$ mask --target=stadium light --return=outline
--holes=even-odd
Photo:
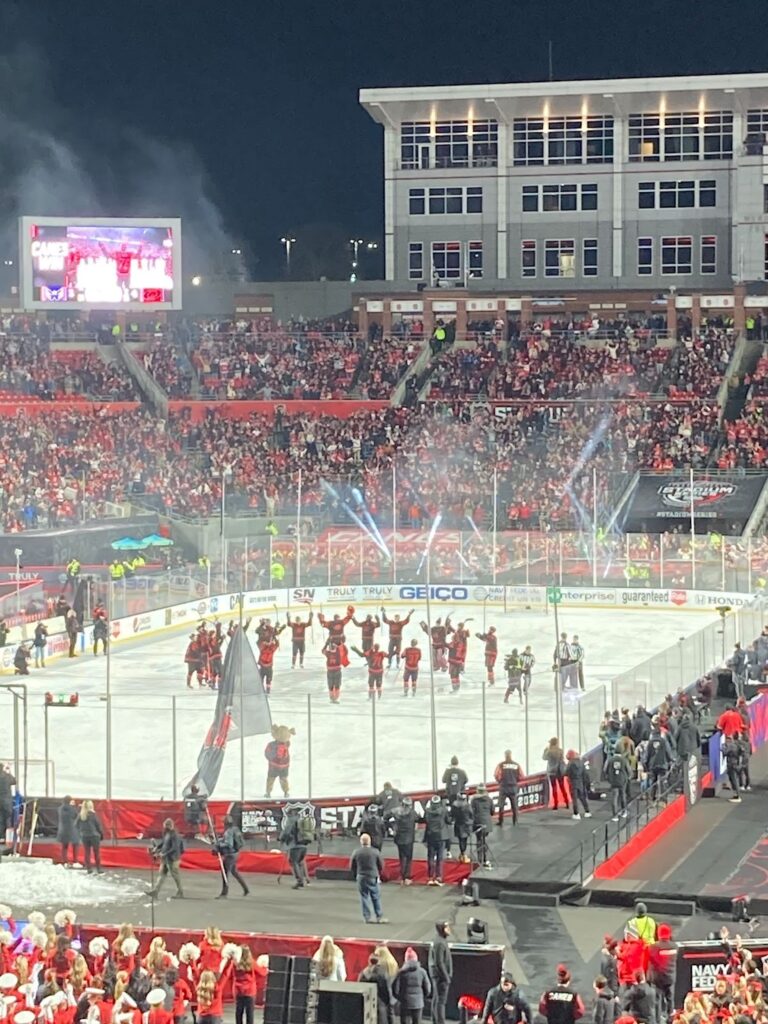
[[[286,260],[286,275],[290,272],[291,247],[296,243],[296,238],[289,236],[282,236],[279,240],[284,247]]]
[[[202,282],[202,279],[200,275],[194,275],[191,280],[192,285],[196,287],[200,286]]]

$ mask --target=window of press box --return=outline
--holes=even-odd
[[[588,277],[594,277],[598,275],[598,239],[584,239],[583,244],[583,276]]]
[[[688,236],[666,236],[661,238],[661,273],[665,275],[688,274],[692,273],[692,255],[693,251],[692,238]]]
[[[537,244],[535,240],[523,240],[521,243],[521,276],[525,278],[535,277],[537,272]]]
[[[545,253],[544,276],[548,277],[571,278],[575,277],[575,240],[545,240]]]
[[[702,275],[716,274],[717,270],[717,241],[716,236],[702,236],[701,241],[701,271]]]
[[[409,279],[414,280],[419,280],[423,279],[423,243],[410,243],[408,251],[409,271]]]
[[[653,239],[648,237],[640,237],[638,240],[638,274],[642,276],[652,275],[653,271]]]

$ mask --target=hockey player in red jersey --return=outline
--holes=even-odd
[[[405,664],[403,679],[403,696],[407,697],[410,687],[412,696],[415,696],[419,670],[419,664],[422,654],[416,639],[413,639],[403,653],[403,657]]]
[[[383,607],[381,607],[382,620],[389,628],[389,641],[387,654],[388,660],[388,668],[391,668],[393,658],[397,657],[397,665],[399,668],[400,663],[402,643],[402,634],[404,629],[408,624],[413,614],[413,608],[403,620],[399,614],[395,614],[393,620],[388,618]]]
[[[327,680],[330,701],[338,704],[342,680],[342,657],[343,645],[338,645],[329,638],[326,642],[322,650],[326,660]]]
[[[273,668],[274,656],[279,647],[279,642],[274,636],[271,640],[262,642],[259,646],[259,652],[258,667],[262,683],[267,694],[271,694],[273,675]]]
[[[351,649],[366,661],[368,665],[368,692],[369,700],[373,698],[375,691],[379,699],[382,694],[382,689],[384,666],[384,661],[386,656],[385,652],[381,650],[379,643],[374,643],[370,649],[362,650],[353,646]]]
[[[443,672],[447,671],[447,633],[450,628],[450,617],[447,617],[444,625],[439,617],[430,628],[426,622],[420,623],[422,630],[430,639],[432,662],[433,668],[438,669]]]
[[[208,632],[207,641],[207,646],[208,666],[207,677],[209,684],[213,689],[217,689],[221,678],[222,670],[222,650],[224,639],[225,639],[221,623],[217,621],[215,625],[215,629]]]
[[[475,633],[476,637],[485,642],[485,666],[487,674],[487,681],[489,686],[493,686],[495,683],[494,667],[497,659],[498,649],[498,641],[495,628],[491,625],[486,633]]]
[[[352,620],[353,624],[361,629],[361,644],[363,651],[368,651],[373,647],[375,633],[381,624],[378,616],[368,614],[365,619],[359,622],[353,618]]]
[[[204,667],[202,646],[197,632],[189,635],[189,642],[185,653],[184,660],[187,666],[187,687],[192,688],[192,677],[196,674],[199,687],[203,686]]]
[[[466,637],[457,629],[450,638],[448,649],[448,666],[451,685],[451,692],[454,693],[459,690],[461,681],[460,676],[464,669],[466,653]]]
[[[311,626],[313,618],[313,613],[310,609],[309,615],[307,620],[303,621],[299,619],[292,620],[289,613],[287,619],[288,625],[291,630],[292,638],[292,663],[291,667],[295,668],[298,657],[301,669],[304,665],[304,658],[306,647],[306,630]]]
[[[345,639],[345,626],[352,620],[354,613],[354,606],[347,606],[347,614],[343,617],[337,613],[329,620],[325,618],[322,612],[319,613],[318,620],[320,624],[323,628],[328,630],[328,639],[336,644],[344,643]]]

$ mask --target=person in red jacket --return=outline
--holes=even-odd
[[[223,942],[221,931],[215,927],[207,927],[200,943],[200,955],[197,963],[197,967],[199,972],[198,983],[203,972],[208,971],[218,972],[221,966]]]
[[[186,980],[180,976],[179,971],[175,968],[171,968],[165,972],[166,983],[173,989],[173,1002],[172,1013],[174,1024],[179,1024],[179,1022],[186,1018],[193,998],[192,988]]]
[[[744,727],[743,719],[735,707],[730,706],[719,717],[716,724],[716,728],[723,733],[726,738],[730,738],[741,732]]]
[[[196,674],[199,688],[203,686],[204,660],[204,655],[201,643],[197,634],[193,633],[189,635],[189,643],[185,653],[184,660],[187,666],[187,674],[186,683],[188,688],[192,688],[192,676]]]
[[[299,658],[300,667],[304,668],[304,658],[306,647],[306,629],[311,626],[313,618],[313,613],[310,609],[309,615],[307,620],[303,621],[299,619],[291,619],[290,614],[287,615],[287,620],[292,636],[292,668],[296,667],[297,658]]]
[[[379,643],[374,643],[370,649],[362,650],[353,646],[351,649],[367,662],[368,666],[368,699],[372,700],[375,691],[379,699],[382,694],[382,690],[385,654],[380,648]]]
[[[254,1014],[254,1009],[259,981],[255,964],[250,948],[243,944],[239,962],[235,965],[232,975],[233,988],[235,999],[235,1024],[242,1024],[245,1016],[245,1024],[253,1024]]]
[[[228,959],[225,963],[221,972],[218,976],[211,970],[204,970],[201,974],[197,989],[197,1024],[223,1024],[223,1007],[224,993],[232,971],[232,960]]]
[[[635,970],[645,971],[648,965],[649,947],[641,938],[626,934],[624,940],[619,944],[617,952],[617,963],[619,986],[629,986],[633,985]]]
[[[265,641],[259,646],[259,652],[258,667],[262,683],[267,694],[271,693],[273,674],[273,668],[274,656],[279,646],[279,641],[275,638]]]
[[[413,639],[403,653],[403,658],[405,663],[405,667],[403,677],[403,696],[407,697],[410,685],[412,696],[415,696],[419,670],[419,664],[422,654],[416,639]]]

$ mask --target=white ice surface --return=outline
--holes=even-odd
[[[402,698],[401,672],[386,671],[383,696],[374,709],[368,700],[365,663],[351,653],[352,666],[345,671],[340,705],[329,704],[321,649],[323,632],[315,622],[314,635],[308,630],[305,669],[290,670],[290,635],[284,632],[276,661],[271,705],[273,721],[297,729],[292,745],[291,790],[295,796],[349,796],[367,794],[387,780],[399,788],[414,790],[431,786],[430,691],[426,636],[417,627],[404,633],[404,641],[418,637],[423,653],[417,697]],[[115,647],[111,658],[112,724],[112,797],[174,799],[193,772],[201,744],[211,721],[216,695],[208,689],[187,690],[183,660],[187,630],[174,635]],[[45,791],[43,693],[80,693],[80,707],[49,710],[49,796],[101,797],[106,795],[106,658],[86,652],[74,660],[57,660],[30,675],[28,792],[41,796]],[[551,666],[555,636],[554,615],[526,610],[505,614],[488,608],[487,625],[496,625],[500,640],[496,687],[486,690],[486,776],[509,747],[530,773],[542,769],[542,747],[557,732]],[[565,696],[563,744],[584,750],[596,743],[598,720],[611,701],[609,680],[716,620],[716,614],[634,608],[617,610],[563,609],[559,628],[578,634],[585,649],[586,697]],[[436,674],[437,761],[440,775],[454,752],[475,782],[483,776],[482,710],[483,644],[472,636],[460,693],[451,695],[446,675]],[[538,660],[526,714],[515,700],[504,706],[503,654],[530,643]],[[263,797],[266,763],[262,755],[268,736],[247,737],[244,754],[244,792],[247,800]],[[241,746],[234,741],[227,750],[216,798],[241,797]],[[0,693],[0,758],[12,759],[13,719],[9,694]],[[467,609],[473,633],[482,629],[482,608]],[[626,704],[643,700],[645,691],[627,692],[620,694]],[[352,627],[346,636],[359,647],[359,629]],[[311,778],[308,728],[311,704]]]
[[[122,873],[118,876],[106,872],[102,875],[87,873],[83,870],[70,869],[46,859],[29,859],[13,857],[3,858],[0,864],[0,889],[4,901],[11,906],[16,916],[22,916],[19,911],[26,913],[34,909],[62,908],[72,906],[99,906],[109,903],[117,903],[135,899],[145,891],[145,886],[137,880],[129,878]]]

